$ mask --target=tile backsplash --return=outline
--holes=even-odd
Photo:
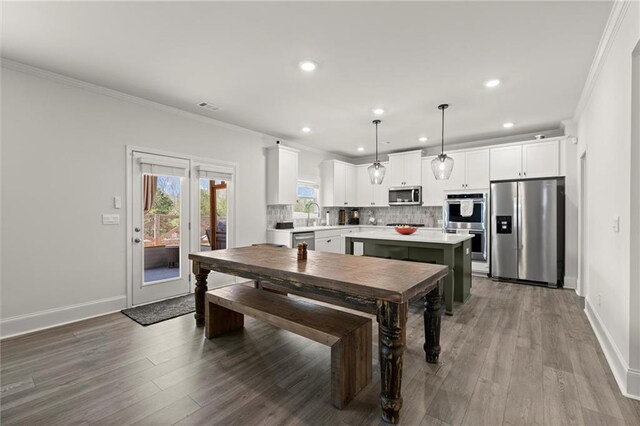
[[[369,217],[375,218],[378,225],[385,225],[388,223],[410,223],[423,224],[428,227],[439,227],[438,220],[442,220],[442,207],[400,206],[392,206],[388,207],[369,207],[359,208],[360,212],[360,224],[369,224]],[[274,229],[277,222],[293,221],[295,227],[306,226],[306,219],[293,219],[293,210],[291,205],[269,205],[267,208],[267,224],[269,229]],[[330,217],[330,225],[337,225],[340,207],[323,207],[321,211],[321,220],[323,224],[328,210]],[[346,207],[345,209],[348,219],[351,208]]]
[[[385,225],[389,223],[402,223],[423,224],[428,227],[436,227],[443,226],[437,222],[442,219],[442,207],[403,206],[392,206],[388,207],[367,207],[359,208],[360,212],[360,224],[370,224],[369,217],[376,218],[376,225]],[[338,213],[341,208],[333,207],[323,208],[323,220],[328,210],[330,214],[330,225],[338,225]],[[351,208],[344,208],[348,219]]]

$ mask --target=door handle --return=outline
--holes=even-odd
[[[139,238],[135,238],[134,241],[136,243],[140,243],[141,241],[141,239]]]

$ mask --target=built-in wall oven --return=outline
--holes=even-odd
[[[487,261],[487,221],[488,217],[487,202],[487,194],[483,193],[472,193],[470,194],[448,194],[445,201],[444,212],[444,223],[446,232],[451,233],[467,232],[474,237],[471,241],[472,249],[472,260],[483,261]]]

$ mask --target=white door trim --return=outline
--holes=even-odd
[[[131,161],[134,151],[144,153],[155,155],[161,155],[183,159],[190,161],[190,171],[193,172],[195,164],[201,165],[205,164],[214,167],[224,167],[232,170],[233,182],[231,193],[234,201],[230,205],[230,210],[227,216],[231,219],[227,229],[228,247],[236,247],[236,228],[238,214],[236,206],[238,198],[239,176],[239,163],[205,158],[146,147],[142,147],[133,145],[126,145],[125,150],[126,178],[126,186],[125,190],[126,198],[126,218],[125,222],[126,234],[125,244],[126,282],[127,307],[131,307],[133,298],[133,264],[132,260],[133,252],[132,242],[134,237],[132,228],[133,220],[133,193],[132,189],[133,181],[133,162]],[[190,285],[190,291],[193,292],[195,284],[195,278],[190,271],[191,278]],[[192,224],[195,223],[193,217],[196,213],[192,210],[190,219]],[[195,196],[191,194],[190,206],[193,206],[193,200]],[[191,243],[193,246],[193,238]]]

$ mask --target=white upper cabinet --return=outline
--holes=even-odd
[[[444,194],[446,181],[442,180],[436,180],[431,167],[431,161],[437,156],[430,156],[422,159],[422,177],[423,205],[426,206],[438,206],[442,207],[444,203]]]
[[[490,158],[489,149],[469,151],[465,152],[465,189],[488,189],[490,185]]]
[[[367,169],[370,164],[356,166],[357,184],[357,206],[362,207],[370,207],[374,206],[379,207],[388,207],[388,190],[389,186],[387,177],[383,178],[383,183],[379,185],[371,183]],[[388,163],[382,163],[383,166],[388,167]]]
[[[559,140],[551,141],[538,142],[527,144],[523,144],[522,150],[523,178],[533,178],[552,177],[560,175],[560,153]]]
[[[357,175],[356,166],[349,164],[345,164],[346,168],[345,191],[345,205],[353,207],[357,206]]]
[[[355,166],[351,164],[346,163],[336,160],[329,160],[321,163],[321,201],[323,206],[356,206],[357,202],[356,197],[356,181],[357,179]]]
[[[451,157],[454,161],[452,172],[449,179],[443,181],[445,190],[456,190],[465,188],[465,152],[457,152],[455,153],[448,153],[447,155]]]
[[[298,150],[283,146],[278,144],[267,148],[267,205],[295,204],[297,201],[297,196],[296,192],[298,176]]]
[[[511,146],[492,148],[490,151],[490,176],[491,180],[510,180],[522,178],[522,145],[517,145],[515,146]]]
[[[417,186],[421,185],[422,175],[422,151],[419,150],[393,154],[389,154],[389,168],[388,172],[389,176],[389,187],[413,186]]]
[[[550,141],[537,141],[503,147],[491,148],[491,180],[507,180],[529,178],[552,177],[561,176],[560,159],[560,140],[552,140]]]
[[[489,176],[490,170],[489,153],[488,149],[449,153],[448,155],[453,158],[454,164],[451,176],[444,184],[445,190],[488,189],[489,187]]]

